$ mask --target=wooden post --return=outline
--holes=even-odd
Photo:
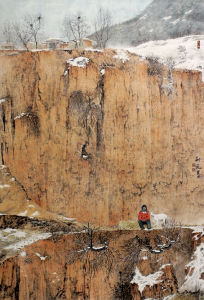
[[[197,49],[200,49],[200,40],[198,40],[197,43]]]

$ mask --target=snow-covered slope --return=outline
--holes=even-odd
[[[129,21],[112,27],[112,31],[113,33],[110,41],[109,46],[124,45],[137,45],[152,40],[157,40],[173,38],[195,34],[204,34],[204,0],[153,0],[151,4],[142,12],[142,14]]]
[[[174,39],[155,41],[148,42],[135,47],[126,48],[129,52],[134,53],[140,55],[145,58],[148,57],[158,57],[159,61],[164,64],[169,64],[169,58],[171,58],[174,64],[174,68],[177,68],[193,70],[200,70],[203,74],[203,82],[204,80],[204,35],[195,35],[193,36],[188,36],[180,38]],[[201,48],[197,50],[197,41],[200,40]]]

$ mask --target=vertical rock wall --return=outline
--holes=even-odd
[[[141,204],[146,203],[154,213],[165,213],[184,223],[197,224],[202,222],[204,210],[203,202],[204,192],[203,186],[204,148],[204,114],[203,110],[204,96],[204,87],[199,72],[173,71],[173,89],[167,92],[164,86],[168,81],[168,71],[164,68],[152,71],[153,66],[133,55],[129,55],[129,60],[125,63],[114,57],[114,51],[108,50],[104,52],[38,52],[9,55],[1,54],[0,59],[1,68],[0,79],[0,99],[6,99],[0,105],[1,116],[0,125],[1,163],[7,165],[11,172],[23,186],[29,197],[49,211],[60,213],[70,217],[75,217],[80,221],[89,221],[104,225],[114,225],[122,219],[130,219],[136,216]],[[67,59],[83,56],[89,58],[88,64],[83,67],[68,65]],[[105,75],[100,69],[105,69]]]

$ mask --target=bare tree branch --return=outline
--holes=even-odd
[[[31,37],[34,39],[36,50],[38,46],[38,35],[41,28],[42,21],[42,17],[40,13],[39,15],[30,15],[25,18],[25,22],[26,22],[28,29],[29,27],[28,31],[30,31]]]
[[[2,33],[4,37],[6,42],[9,43],[14,42],[15,38],[14,37],[14,30],[12,24],[9,22],[5,22],[7,23],[4,23],[2,31]]]
[[[77,49],[78,48],[81,46],[83,46],[83,40],[86,36],[88,34],[89,28],[89,27],[84,16],[83,17],[80,13],[76,15],[69,17],[66,16],[64,19],[63,23],[63,27],[64,33],[65,33],[67,38],[70,39],[70,38],[74,40]]]
[[[111,36],[111,26],[112,24],[111,15],[109,11],[110,10],[105,10],[101,8],[98,11],[98,13],[94,23],[95,31],[94,37],[95,37],[97,43],[97,47],[100,48],[105,48],[107,43]]]
[[[22,22],[16,23],[13,26],[15,32],[17,37],[21,44],[25,47],[27,51],[29,50],[28,45],[28,43],[32,40],[34,41],[36,49],[37,49],[38,43],[38,37],[41,26],[42,17],[39,13],[39,15],[29,15],[25,16]]]
[[[17,37],[21,44],[25,47],[27,51],[29,51],[28,44],[30,41],[32,37],[29,29],[25,24],[17,23],[16,22],[13,26],[15,32]]]
[[[66,257],[67,261],[67,264],[71,264],[78,259],[82,260],[89,265],[90,270],[91,274],[95,274],[95,273],[99,268],[106,267],[108,271],[107,274],[109,274],[112,270],[116,259],[119,255],[119,252],[111,247],[109,244],[109,240],[108,236],[103,234],[95,229],[91,229],[89,225],[86,228],[86,234],[80,233],[75,235],[75,244],[76,248],[69,252]]]

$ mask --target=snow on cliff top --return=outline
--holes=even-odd
[[[74,58],[67,60],[67,63],[69,63],[69,65],[76,67],[80,67],[85,68],[88,63],[89,63],[89,59],[86,57],[76,57],[78,58]]]
[[[201,243],[201,245],[197,247],[197,248],[193,256],[193,257],[192,261],[188,264],[185,266],[189,268],[189,269],[188,273],[183,284],[180,289],[180,293],[181,291],[182,293],[186,291],[191,292],[198,292],[196,291],[204,292],[204,281],[201,277],[201,276],[204,272],[204,243]]]
[[[187,69],[192,70],[198,70],[202,72],[203,76],[203,82],[204,80],[204,35],[193,35],[174,39],[163,40],[155,41],[151,41],[140,45],[136,47],[125,48],[130,52],[135,54],[140,55],[144,58],[153,56],[154,57],[158,57],[161,63],[166,64],[168,59],[168,58],[172,58],[175,64],[175,68]],[[200,49],[197,49],[197,43],[198,39],[200,42]]]

